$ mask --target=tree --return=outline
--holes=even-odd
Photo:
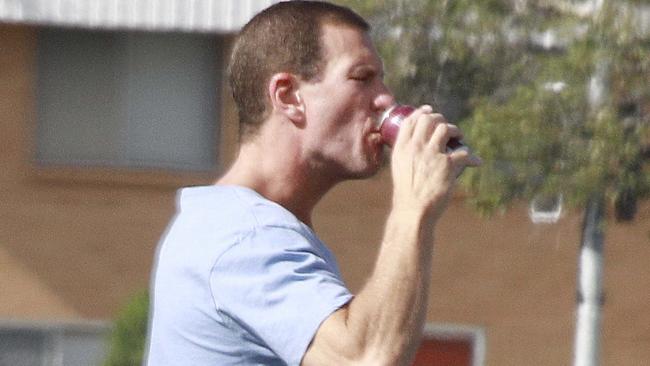
[[[601,8],[579,7],[568,1],[487,0],[483,1],[450,0],[339,0],[343,4],[353,7],[369,19],[374,26],[374,36],[388,72],[387,81],[399,99],[415,104],[434,102],[449,119],[462,125],[472,146],[487,163],[481,169],[466,171],[463,184],[472,194],[472,203],[482,212],[488,214],[507,207],[514,199],[528,200],[539,194],[555,194],[561,190],[567,202],[575,206],[584,206],[594,192],[603,192],[615,206],[618,220],[633,219],[636,201],[650,195],[650,179],[646,164],[650,142],[650,58],[649,31],[640,32],[635,16],[635,7],[650,3],[646,1],[602,2]],[[590,110],[588,85],[601,60],[611,67],[606,71],[610,87],[598,110]],[[604,16],[594,16],[599,8]]]
[[[137,366],[142,364],[146,337],[149,307],[149,300],[148,291],[142,291],[132,297],[120,312],[115,322],[110,336],[109,353],[104,364],[106,366]]]
[[[646,110],[650,103],[649,65],[647,59],[650,54],[647,35],[635,34],[632,13],[625,3],[604,2],[597,14],[583,18],[564,14],[557,8],[550,9],[568,18],[574,33],[581,29],[584,35],[571,41],[562,51],[534,58],[526,68],[531,78],[508,88],[508,98],[499,100],[493,95],[482,96],[478,101],[469,122],[468,136],[486,160],[508,162],[507,170],[498,164],[487,165],[484,169],[470,173],[465,183],[474,194],[475,205],[484,210],[503,207],[513,199],[520,198],[528,199],[536,194],[554,194],[560,192],[575,206],[583,206],[596,195],[602,195],[614,204],[617,220],[630,220],[634,217],[637,199],[649,196],[650,180],[645,162],[649,143],[650,113]],[[563,81],[567,87],[560,91],[549,91],[545,84]],[[497,187],[503,181],[507,181],[507,190]],[[505,128],[506,136],[499,134]]]
[[[387,81],[399,99],[415,104],[436,102],[447,118],[462,125],[468,142],[485,163],[480,169],[467,170],[463,177],[463,185],[470,193],[470,203],[484,215],[507,209],[516,200],[560,201],[574,207],[585,207],[585,221],[580,259],[579,292],[582,298],[576,329],[576,365],[597,365],[598,310],[601,304],[600,284],[605,210],[611,208],[617,221],[633,221],[638,202],[650,195],[650,30],[640,14],[650,13],[650,0],[596,0],[579,2],[560,0],[533,1],[521,0],[450,1],[446,0],[385,0],[380,2],[347,0],[341,2],[356,9],[369,18],[375,29],[374,35],[388,71]],[[582,275],[591,271],[597,275],[589,281]],[[587,325],[583,319],[596,319]]]

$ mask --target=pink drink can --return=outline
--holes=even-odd
[[[384,143],[389,146],[392,147],[395,143],[401,122],[413,112],[416,108],[410,105],[396,104],[386,110],[382,115],[379,121],[379,128]],[[447,152],[466,146],[463,142],[455,138],[451,138],[447,143]]]

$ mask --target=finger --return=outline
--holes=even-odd
[[[428,114],[433,113],[434,110],[432,106],[426,104],[421,106],[416,110],[423,113],[427,113]]]
[[[402,121],[400,126],[400,130],[397,137],[396,144],[401,140],[410,139],[413,135],[417,124],[416,122],[418,118],[424,114],[430,114],[433,110],[431,106],[427,105],[424,105],[419,108],[415,110],[406,118]]]
[[[422,114],[416,119],[413,135],[413,140],[414,140],[421,144],[421,146],[426,146],[433,133],[436,126],[438,122],[431,114]]]
[[[453,138],[455,139],[462,140],[464,137],[464,135],[462,131],[457,125],[453,124],[448,124],[449,128],[450,128],[449,133],[449,139]]]
[[[427,122],[423,125],[421,130],[416,130],[415,133],[419,133],[421,138],[425,139],[425,143],[428,147],[431,143],[431,139],[436,129],[440,125],[446,125],[447,121],[443,115],[438,113],[430,113],[432,114],[427,114],[420,118],[428,118]],[[436,152],[439,149],[435,149]]]
[[[429,144],[431,149],[443,153],[447,153],[447,143],[451,137],[456,137],[460,134],[460,130],[456,126],[446,123],[441,123],[436,126],[434,131],[429,140]]]
[[[447,148],[450,140],[454,139],[459,141],[463,139],[463,133],[456,125],[447,123],[445,126],[441,125],[439,131],[435,131],[434,135],[432,135],[430,142],[432,149],[440,150],[443,152],[448,152]]]
[[[482,159],[472,153],[470,149],[466,145],[453,151],[449,155],[451,160],[454,165],[458,165],[472,167],[479,167],[482,163]]]

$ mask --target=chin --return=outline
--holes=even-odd
[[[377,171],[364,171],[362,172],[359,171],[355,172],[349,172],[343,176],[342,175],[340,181],[355,180],[363,180],[368,179],[376,175]]]
[[[383,162],[384,160],[382,155],[379,155],[374,158],[367,160],[363,167],[360,167],[356,169],[351,169],[347,171],[347,175],[346,179],[355,180],[366,179],[372,177],[377,174],[384,165]]]
[[[350,153],[347,159],[341,160],[340,158],[335,161],[331,160],[329,166],[328,170],[335,178],[338,181],[367,179],[377,174],[385,164],[386,160],[386,156],[382,148],[370,148]]]

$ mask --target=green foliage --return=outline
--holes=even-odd
[[[142,365],[147,329],[149,306],[149,297],[147,291],[143,291],[133,297],[120,312],[114,324],[110,339],[110,344],[109,353],[104,365],[107,366],[137,366]]]
[[[407,100],[412,104],[435,103],[448,115],[460,119],[469,114],[471,98],[497,88],[499,79],[517,71],[499,67],[500,63],[507,61],[513,63],[518,57],[517,53],[507,52],[504,38],[499,36],[502,18],[506,12],[505,2],[496,0],[479,2],[467,0],[451,1],[431,1],[414,0],[410,1],[384,1],[368,10],[372,1],[347,1],[348,5],[364,10],[373,25],[375,39],[388,71],[387,82],[399,100]],[[457,106],[447,108],[451,100],[459,102]]]
[[[627,219],[631,219],[637,200],[650,196],[650,175],[646,153],[650,146],[650,34],[640,32],[635,19],[635,4],[649,4],[645,1],[605,1],[599,12],[586,16],[569,11],[565,1],[525,2],[506,0],[391,0],[340,0],[368,17],[374,28],[374,37],[385,63],[387,82],[400,100],[413,104],[434,103],[451,120],[461,125],[467,141],[485,162],[481,168],[465,171],[462,184],[471,194],[470,202],[485,214],[504,209],[514,200],[561,193],[569,204],[583,206],[593,195],[604,195],[616,204],[617,218],[626,219],[618,210],[628,210]],[[591,103],[589,89],[595,75],[604,89],[604,96]],[[552,33],[560,42],[553,47],[546,47],[538,40]]]

